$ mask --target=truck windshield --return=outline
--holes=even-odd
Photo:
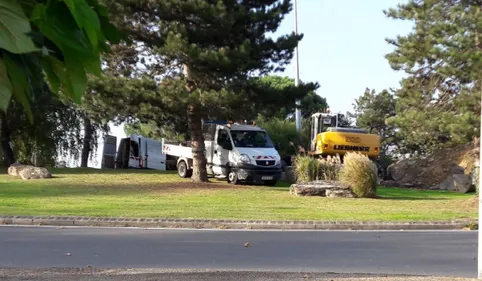
[[[242,147],[265,148],[272,148],[273,146],[270,139],[267,134],[263,131],[236,131],[234,130],[230,132],[233,142],[236,147]]]

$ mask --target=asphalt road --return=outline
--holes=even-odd
[[[320,273],[324,272],[347,273],[394,274],[469,277],[476,277],[477,231],[395,232],[310,231],[253,231],[207,230],[172,230],[109,228],[63,228],[37,227],[13,227],[5,226],[0,228],[0,267],[12,267],[49,268],[54,267],[79,268],[91,266],[95,268],[138,268],[142,269],[157,268],[178,270],[183,269],[203,269],[249,271],[303,272]],[[244,246],[249,240],[249,247]]]

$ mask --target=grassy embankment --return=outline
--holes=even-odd
[[[473,194],[460,194],[447,192],[410,190],[380,187],[377,191],[379,199],[336,199],[313,197],[298,197],[289,194],[287,184],[280,183],[278,187],[250,186],[233,186],[212,179],[213,183],[199,185],[180,178],[174,173],[147,171],[103,171],[91,169],[52,169],[53,179],[26,181],[6,175],[0,175],[0,215],[43,215],[172,218],[233,219],[260,220],[316,220],[337,221],[346,220],[369,221],[417,221],[430,220],[475,219],[477,215],[477,207]]]

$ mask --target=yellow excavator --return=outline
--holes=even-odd
[[[339,155],[342,161],[345,154],[349,152],[358,152],[365,155],[377,164],[378,172],[378,176],[384,179],[384,170],[379,162],[380,150],[380,136],[376,134],[371,134],[366,130],[358,128],[348,128],[339,126],[339,114],[330,113],[328,109],[325,113],[316,113],[312,115],[311,130],[310,136],[311,142],[311,146],[308,154],[315,157],[323,157]]]

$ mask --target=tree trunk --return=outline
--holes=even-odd
[[[191,103],[188,107],[188,127],[191,139],[191,143],[193,158],[193,170],[191,178],[195,182],[208,182],[207,171],[207,162],[205,154],[205,148],[204,137],[202,127],[202,119],[199,106]],[[188,65],[184,63],[183,68],[183,73],[185,77],[186,81],[186,89],[191,93],[194,91],[195,85],[192,80],[192,74]]]
[[[15,162],[13,151],[10,144],[10,128],[9,128],[7,123],[6,114],[5,115],[4,113],[0,115],[1,121],[1,145],[3,153],[4,159],[4,167],[8,167]]]
[[[193,156],[193,167],[192,180],[195,182],[208,182],[207,171],[207,161],[205,155],[205,146],[203,133],[202,128],[202,122],[198,107],[194,105],[189,105],[188,112],[188,125],[191,136],[191,144]]]
[[[88,167],[88,161],[90,153],[92,149],[92,140],[93,130],[91,121],[88,117],[84,117],[84,130],[83,145],[81,155],[81,164],[80,166],[84,168]]]

